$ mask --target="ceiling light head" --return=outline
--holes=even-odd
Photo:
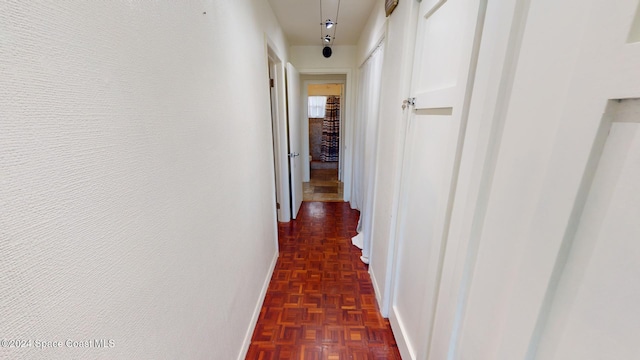
[[[327,19],[324,24],[328,30],[329,29],[332,28],[335,24],[331,19]]]
[[[327,35],[323,38],[324,42],[329,43],[330,43],[332,39],[330,35]]]

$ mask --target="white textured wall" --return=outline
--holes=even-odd
[[[325,58],[322,53],[323,46],[291,46],[289,50],[290,52],[290,61],[298,70],[319,69],[352,69],[355,65],[356,46],[333,46],[332,49],[333,52],[331,57]]]
[[[79,2],[79,1],[1,2],[0,12],[0,338],[54,341],[112,339],[115,347],[105,349],[87,348],[34,349],[0,348],[0,358],[23,359],[107,358],[112,359],[233,359],[242,353],[246,334],[252,327],[252,318],[276,253],[273,167],[266,59],[264,28],[281,49],[288,49],[266,0],[175,2]]]
[[[405,20],[403,15],[394,14],[394,17],[386,17],[384,2],[376,2],[360,35],[356,48],[356,62],[358,67],[364,64],[386,32],[387,21],[392,21],[395,19],[401,18]]]

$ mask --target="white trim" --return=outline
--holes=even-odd
[[[374,290],[374,292],[378,306],[380,309],[382,302],[382,294],[379,287],[377,277],[376,279],[375,272],[371,271],[371,267],[369,267],[369,271],[370,277]],[[388,317],[383,314],[382,313],[383,317]]]
[[[409,359],[414,360],[416,359],[415,352],[410,346],[406,339],[407,339],[407,331],[402,320],[398,314],[396,309],[397,308],[393,307],[389,317],[389,320],[394,333],[395,340],[402,359]]]
[[[271,279],[278,259],[279,253],[277,249],[274,255],[270,265],[268,273],[260,293],[256,306],[252,315],[249,328],[248,328],[243,341],[243,344],[237,358],[239,360],[245,359],[248,352],[250,346],[253,333],[257,324],[258,320]]]
[[[280,176],[279,171],[280,167],[278,161],[279,147],[278,126],[277,121],[278,117],[277,110],[278,109],[277,102],[277,95],[274,89],[270,88],[269,95],[271,114],[270,114],[272,142],[273,167],[274,181],[273,187],[275,190],[276,218],[276,222],[283,217],[281,209],[277,206],[281,201],[282,196],[283,196],[279,178]],[[268,59],[269,75],[270,80],[277,72],[276,69],[276,65],[273,59],[269,55]]]
[[[448,0],[441,0],[437,1],[432,1],[432,4],[427,5],[422,11],[423,15],[420,15],[426,19],[435,13],[440,7],[444,5],[444,3]]]
[[[353,158],[352,152],[353,136],[353,127],[355,112],[353,104],[354,104],[355,90],[356,82],[353,76],[353,69],[349,68],[303,68],[298,70],[301,75],[346,75],[346,82],[344,92],[344,118],[341,124],[341,134],[344,140],[343,153],[343,160],[341,165],[343,169],[342,178],[344,185],[344,190],[343,197],[345,202],[351,201],[352,166]]]
[[[346,79],[320,80],[302,80],[302,106],[303,110],[302,115],[302,128],[301,132],[304,138],[302,144],[303,180],[305,182],[310,182],[310,161],[309,157],[310,149],[310,144],[308,135],[309,130],[308,101],[308,86],[312,84],[342,84],[342,89],[340,99],[340,133],[339,156],[339,180],[342,181],[344,172],[344,121],[346,112],[344,106],[346,99]],[[318,75],[316,74],[305,74],[301,73],[302,76],[307,75]],[[329,74],[332,75],[345,75],[343,74]]]
[[[274,145],[277,151],[277,155],[274,161],[276,169],[278,185],[276,183],[280,196],[280,208],[278,212],[278,221],[287,222],[291,219],[290,191],[288,165],[289,167],[287,129],[286,123],[287,119],[285,75],[285,62],[276,47],[273,41],[265,34],[265,39],[267,55],[267,59],[271,59],[274,65],[275,71],[272,75],[275,81],[274,93],[276,97],[275,108],[276,117],[274,130],[275,136],[274,140]]]

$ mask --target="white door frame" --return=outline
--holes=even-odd
[[[304,182],[310,182],[310,160],[309,156],[310,150],[309,134],[308,99],[308,85],[327,84],[342,84],[342,90],[340,98],[340,131],[339,135],[340,139],[339,150],[338,179],[342,182],[344,170],[343,166],[344,162],[344,153],[343,149],[344,145],[344,138],[343,134],[344,128],[344,123],[342,120],[345,116],[344,104],[345,102],[345,90],[346,80],[338,79],[332,80],[304,80],[302,83],[302,116],[303,114],[301,132],[303,135],[302,143],[303,179]]]
[[[287,144],[287,117],[285,77],[285,63],[278,54],[280,53],[272,41],[267,36],[266,40],[267,56],[269,63],[272,63],[271,74],[274,81],[274,87],[273,91],[275,99],[273,103],[273,130],[274,162],[276,178],[276,200],[279,205],[279,209],[277,209],[277,220],[280,222],[288,222],[291,218],[291,209],[289,193],[290,189],[289,184],[288,161],[289,163]]]
[[[278,149],[276,141],[277,137],[277,95],[275,91],[275,83],[273,78],[276,71],[276,65],[272,57],[269,55],[268,60],[270,86],[269,84],[270,92],[271,125],[272,135],[272,147],[274,170],[274,182],[275,198],[277,218],[278,220],[280,217],[280,209],[279,205],[281,201],[282,194],[279,185],[280,184],[277,161],[278,153]]]
[[[355,92],[355,86],[351,68],[334,68],[304,69],[297,69],[301,75],[345,75],[347,80],[335,81],[327,81],[330,83],[344,83],[343,93],[341,104],[344,110],[341,109],[341,115],[344,115],[340,123],[340,133],[341,137],[339,166],[342,170],[341,175],[344,186],[343,200],[346,202],[350,201],[352,176],[352,154],[353,124],[354,114],[353,107]],[[309,165],[308,151],[308,137],[306,143],[307,144],[306,151],[302,160],[306,163],[307,169]],[[304,85],[303,96],[304,101],[306,104],[307,95],[306,85]],[[308,133],[308,120],[303,127],[303,133]],[[305,117],[307,112],[306,107],[302,106],[306,109],[304,111]],[[303,179],[307,179],[306,174]]]

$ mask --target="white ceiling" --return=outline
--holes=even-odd
[[[383,0],[268,0],[291,45],[323,45],[321,38],[321,29],[320,22],[329,18],[334,21],[339,2],[338,25],[328,30],[324,29],[323,36],[329,31],[329,35],[333,36],[333,30],[336,29],[335,39],[332,45],[355,45],[376,1]],[[322,17],[320,13],[320,5],[322,1]]]

